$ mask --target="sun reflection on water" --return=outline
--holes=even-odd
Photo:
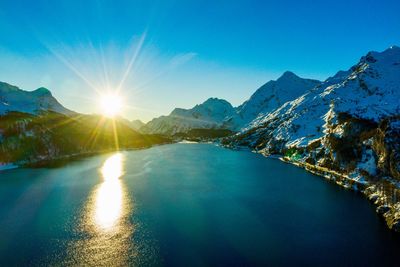
[[[123,159],[122,154],[118,153],[108,158],[103,165],[101,169],[101,174],[104,181],[100,186],[97,191],[96,196],[96,200],[94,220],[96,225],[104,229],[109,229],[113,227],[118,221],[121,215],[122,207],[123,194],[121,181],[119,179],[123,174]]]
[[[131,239],[135,229],[129,219],[133,206],[129,199],[129,196],[122,178],[125,172],[124,167],[124,154],[118,153],[107,158],[98,171],[102,182],[94,188],[89,196],[81,218],[79,227],[77,228],[80,238],[72,242],[68,252],[68,256],[63,265],[82,266],[127,266],[128,262],[137,257],[137,252],[135,246]]]
[[[123,157],[121,153],[117,153],[107,159],[104,163],[101,169],[101,173],[103,177],[104,181],[114,181],[119,178],[123,175]]]

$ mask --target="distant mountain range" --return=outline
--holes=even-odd
[[[236,112],[230,103],[225,100],[214,98],[210,98],[202,104],[197,105],[191,109],[185,109],[177,108],[172,111],[170,115],[156,118],[149,122],[143,127],[140,130],[146,133],[153,133],[171,135],[179,133],[185,133],[192,129],[217,128],[222,128],[224,121],[228,118],[232,117]]]
[[[320,81],[300,78],[293,73],[288,71],[275,81],[270,81],[256,90],[252,96],[240,106],[235,108],[226,100],[215,98],[210,98],[202,104],[197,105],[191,109],[185,109],[177,108],[171,112],[169,116],[162,116],[151,121],[144,126],[141,130],[147,133],[154,133],[172,135],[179,133],[186,133],[192,129],[219,128],[228,129],[234,131],[240,130],[248,126],[252,121],[277,108],[286,102],[295,98],[312,88],[321,83]]]

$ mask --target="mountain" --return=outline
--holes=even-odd
[[[60,113],[52,112],[42,112],[38,115],[16,112],[9,112],[4,115],[0,115],[0,167],[8,164],[25,165],[38,165],[42,164],[46,165],[50,162],[77,156],[122,149],[130,149],[145,148],[157,144],[169,143],[170,140],[162,136],[141,134],[132,129],[123,122],[119,120],[115,120],[97,115],[85,115],[81,114],[68,116]]]
[[[145,125],[145,123],[144,123],[140,120],[133,120],[129,122],[131,123],[129,124],[132,129],[137,130],[141,130],[139,129]]]
[[[72,115],[76,113],[63,107],[52,95],[48,89],[42,87],[37,89],[33,91],[25,91],[15,86],[2,82],[0,82],[0,114],[4,114],[11,111],[15,111],[27,113],[32,114],[38,114],[44,111],[52,111],[66,115]]]
[[[179,133],[185,133],[192,129],[219,128],[221,127],[225,119],[229,118],[235,114],[235,110],[230,103],[225,100],[216,98],[210,98],[203,103],[198,105],[190,109],[175,108],[169,116],[163,116],[154,119],[141,128],[141,131],[148,133],[152,133],[172,135]]]
[[[131,128],[141,125],[138,121],[131,122],[122,118],[114,120],[97,115],[85,115],[74,112],[65,108],[54,98],[49,90],[43,87],[30,92],[22,90],[15,86],[0,82],[0,168],[11,164],[22,165],[29,165],[46,164],[50,161],[61,159],[66,159],[77,156],[121,149],[142,148],[170,142],[167,138],[155,135],[144,135]]]
[[[301,78],[291,72],[287,71],[279,78],[275,81],[273,80],[268,82],[259,88],[250,98],[237,108],[237,113],[226,121],[224,125],[227,128],[234,130],[239,130],[248,126],[249,123],[258,117],[268,113],[277,108],[286,102],[294,99],[305,93],[306,91],[311,89],[321,83],[319,80],[305,79]]]
[[[384,216],[390,228],[400,231],[400,205],[396,191],[400,180],[400,47],[393,46],[382,52],[370,52],[348,71],[341,71],[306,93],[293,100],[288,102],[251,122],[251,126],[235,136],[224,140],[226,146],[247,146],[265,155],[278,154],[288,161],[322,175],[344,186],[359,189],[378,205],[378,212]]]
[[[115,119],[123,123],[127,126],[136,131],[140,131],[140,128],[144,126],[146,124],[139,120],[133,120],[131,121],[121,116],[119,116],[115,118]]]
[[[172,135],[179,133],[186,133],[192,129],[205,129],[222,128],[237,131],[248,126],[248,124],[258,117],[275,109],[287,101],[292,100],[321,83],[319,80],[305,79],[301,78],[291,72],[287,71],[280,78],[275,81],[270,81],[258,89],[250,98],[237,108],[233,108],[230,103],[224,100],[216,98],[211,98],[199,105],[191,109],[184,109],[176,108],[169,116],[162,116],[151,121],[145,126],[141,130],[145,132]]]

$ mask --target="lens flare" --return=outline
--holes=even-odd
[[[103,95],[100,100],[100,104],[102,112],[102,114],[108,117],[114,117],[120,113],[122,109],[123,105],[122,99],[118,94],[112,93],[108,93],[110,94]]]

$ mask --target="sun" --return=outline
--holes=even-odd
[[[109,117],[114,117],[120,113],[122,109],[123,105],[122,99],[121,98],[118,94],[114,93],[108,93],[110,94],[103,95],[100,100],[100,105],[102,112],[103,115]]]

